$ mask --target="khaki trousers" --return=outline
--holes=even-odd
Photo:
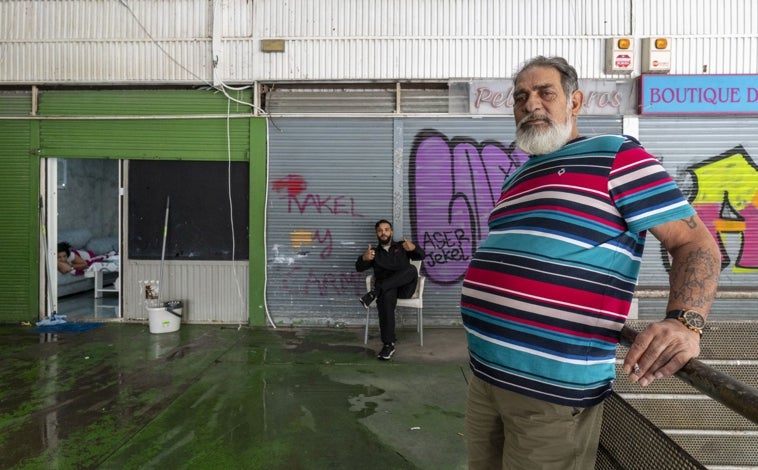
[[[603,403],[589,408],[577,408],[558,405],[532,398],[494,386],[472,375],[469,387],[465,422],[469,470],[540,470],[557,469],[590,470],[594,468],[601,427]]]

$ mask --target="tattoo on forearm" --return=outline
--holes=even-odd
[[[689,253],[686,260],[679,262],[675,262],[670,274],[671,290],[672,298],[677,300],[690,307],[697,307],[710,305],[716,294],[720,272],[720,261],[714,259],[709,251],[699,248]]]
[[[688,219],[684,219],[685,223],[687,224],[690,229],[694,229],[697,227],[697,223],[694,215],[689,218]]]

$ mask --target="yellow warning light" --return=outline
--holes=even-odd
[[[668,45],[668,40],[665,38],[656,38],[654,44],[656,49],[666,49]]]
[[[631,42],[629,38],[619,38],[617,42],[618,49],[629,49],[631,45]]]

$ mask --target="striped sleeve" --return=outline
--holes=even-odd
[[[614,161],[609,177],[609,192],[618,210],[626,221],[630,231],[639,233],[664,223],[689,217],[696,213],[668,173],[657,159],[635,142],[627,141],[619,151]]]

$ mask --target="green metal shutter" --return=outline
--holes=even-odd
[[[3,261],[4,269],[0,270],[0,322],[34,321],[38,318],[37,292],[39,288],[38,265],[38,250],[39,230],[37,205],[39,190],[39,158],[30,154],[32,121],[16,120],[0,120],[0,199],[2,206],[0,213],[0,257]]]
[[[227,120],[223,118],[228,112],[235,115],[249,113],[251,109],[235,103],[228,109],[226,97],[209,91],[191,90],[131,90],[75,91],[63,90],[40,93],[39,114],[54,116],[83,116],[82,120],[71,119],[59,120],[46,120],[41,123],[40,139],[41,157],[145,159],[221,160],[244,161],[248,159],[250,120],[245,118],[229,118],[229,140],[231,144],[231,155],[227,155]],[[251,102],[251,93],[235,95],[242,101]],[[102,119],[92,119],[92,116],[109,116]],[[124,116],[114,120],[112,116]]]

